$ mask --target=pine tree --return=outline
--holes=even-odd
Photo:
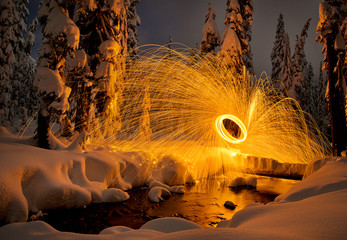
[[[275,88],[282,93],[286,93],[286,90],[292,85],[291,70],[291,56],[290,43],[288,33],[285,32],[283,16],[284,15],[280,14],[278,20],[278,24],[277,24],[275,40],[271,55],[272,71],[271,78]]]
[[[24,78],[28,81],[22,81],[26,83],[26,85],[24,88],[28,89],[25,94],[25,96],[20,96],[20,99],[25,99],[24,101],[28,116],[32,116],[37,109],[38,109],[39,101],[37,94],[37,89],[35,85],[34,86],[35,70],[36,64],[35,60],[31,56],[31,49],[35,42],[35,34],[37,27],[38,23],[38,19],[36,17],[29,26],[25,39],[24,47],[24,51],[26,54],[26,58],[25,67],[23,67],[25,73]],[[22,117],[23,121],[26,121],[24,114]]]
[[[105,129],[113,130],[113,134],[119,130],[121,125],[120,112],[120,105],[122,101],[122,95],[125,70],[125,62],[127,51],[127,13],[129,6],[129,0],[121,0],[119,1],[112,1],[108,2],[104,1],[82,2],[77,11],[78,17],[76,22],[81,32],[81,42],[80,47],[85,50],[92,75],[93,75],[94,89],[96,92],[95,100],[97,116],[102,119],[105,115],[113,115],[107,119],[112,122],[105,123]]]
[[[319,76],[314,87],[313,95],[311,103],[312,114],[318,125],[320,129],[323,133],[328,134],[329,116],[328,106],[326,98],[325,99],[326,94],[327,78],[324,74],[322,70],[322,62],[320,62],[320,67]]]
[[[31,54],[31,49],[32,47],[35,43],[35,33],[37,29],[38,23],[38,19],[36,18],[38,17],[34,18],[28,29],[28,31],[25,38],[24,49],[27,54]]]
[[[142,115],[140,116],[139,127],[139,131],[138,138],[142,140],[146,140],[146,141],[150,140],[150,139],[152,132],[150,125],[150,115],[149,117],[150,111],[150,101],[149,88],[148,85],[145,89],[143,96],[142,105]]]
[[[14,73],[11,81],[13,85],[12,92],[12,100],[14,108],[15,109],[14,114],[16,119],[22,119],[22,124],[25,124],[30,113],[31,116],[36,109],[37,105],[37,98],[36,89],[34,86],[35,63],[30,55],[30,51],[31,47],[34,43],[35,39],[34,31],[36,30],[37,22],[33,21],[33,24],[29,28],[29,32],[27,32],[27,18],[29,14],[29,11],[25,5],[29,2],[26,0],[16,0],[16,7],[19,18],[18,25],[17,39],[15,55],[16,59],[16,63],[14,66]],[[23,37],[26,35],[26,38]]]
[[[208,53],[215,54],[215,48],[220,45],[220,37],[217,26],[216,21],[215,23],[216,14],[212,7],[212,5],[209,1],[209,7],[206,14],[206,17],[204,26],[202,30],[202,38],[200,48],[200,52],[204,54]]]
[[[127,34],[128,32],[127,47],[128,55],[129,55],[131,59],[137,58],[138,56],[138,49],[137,51],[138,43],[138,39],[137,26],[141,26],[141,20],[136,11],[136,5],[141,2],[139,1],[141,0],[132,0],[127,14]]]
[[[222,38],[220,50],[218,55],[226,65],[232,69],[234,69],[236,73],[241,73],[243,64],[242,58],[242,48],[240,40],[240,36],[244,36],[243,31],[243,19],[240,10],[240,5],[237,0],[227,0],[227,11],[226,16],[224,21],[225,27]]]
[[[314,84],[314,77],[313,68],[311,63],[308,63],[306,68],[304,69],[303,76],[303,81],[301,84],[299,99],[299,102],[302,109],[306,112],[312,114],[313,112],[311,107],[312,95],[313,88]]]
[[[227,13],[224,21],[225,25],[225,29],[223,33],[219,55],[224,63],[231,68],[233,68],[237,73],[241,73],[244,65],[248,71],[253,72],[252,54],[249,42],[251,39],[251,30],[253,7],[251,0],[227,0]]]
[[[67,98],[72,90],[64,85],[64,73],[67,54],[73,55],[78,47],[80,31],[71,19],[73,12],[68,10],[74,9],[74,2],[64,1],[59,1],[59,3],[54,0],[44,0],[39,11],[39,19],[43,34],[43,41],[40,49],[38,63],[37,72],[35,80],[41,100],[38,118],[38,124],[37,133],[39,146],[43,148],[50,148],[49,136],[50,130],[50,121],[53,116],[59,118],[69,107]]]
[[[331,122],[331,129],[332,149],[334,155],[340,155],[341,152],[346,149],[347,143],[346,137],[347,132],[346,125],[345,99],[343,86],[345,86],[342,73],[342,59],[345,59],[345,50],[344,41],[341,40],[342,35],[340,31],[343,24],[346,18],[346,7],[343,0],[325,0],[319,7],[319,16],[320,20],[317,26],[316,31],[320,33],[317,39],[324,44],[323,50],[325,53],[325,59],[324,57],[325,64],[324,68],[328,70],[328,100]]]
[[[249,43],[251,41],[252,37],[251,24],[252,26],[253,21],[252,17],[253,13],[253,5],[251,0],[240,0],[240,9],[244,24],[243,25],[243,29],[244,37],[245,38],[241,39],[242,55],[243,64],[245,65],[247,70],[251,73],[253,73],[254,72],[253,67],[253,56],[251,51],[251,47]]]
[[[311,18],[309,19],[308,19],[303,28],[300,35],[297,39],[295,46],[294,54],[293,54],[291,70],[292,76],[293,81],[291,86],[289,86],[288,91],[288,96],[293,98],[299,101],[300,105],[301,103],[301,94],[305,95],[306,93],[305,94],[306,89],[302,89],[303,82],[308,80],[304,77],[308,77],[303,74],[307,71],[307,61],[305,56],[304,47]],[[302,97],[305,98],[305,96]]]
[[[15,54],[17,46],[17,34],[19,31],[18,27],[19,17],[14,2],[11,0],[4,0],[0,2],[0,125],[9,126],[13,122],[14,118],[13,106],[11,101],[12,95],[12,90],[13,86],[11,80],[13,76],[14,64],[16,63],[16,59]]]
[[[72,92],[69,97],[69,103],[70,107],[67,120],[65,119],[67,125],[65,126],[67,127],[64,132],[65,136],[70,136],[72,133],[72,125],[70,130],[70,124],[73,124],[75,132],[89,131],[88,126],[90,106],[92,83],[90,80],[90,71],[85,51],[80,49],[76,51],[74,58],[69,58],[67,62],[66,73],[66,85],[72,89]]]

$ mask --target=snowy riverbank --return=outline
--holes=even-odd
[[[5,225],[0,228],[0,239],[7,239],[150,239],[192,239],[196,238],[203,239],[276,239],[343,239],[347,234],[345,226],[347,219],[347,158],[322,158],[310,164],[306,169],[306,178],[288,191],[276,198],[275,202],[264,205],[256,203],[251,204],[235,214],[231,220],[222,221],[216,229],[205,229],[194,223],[183,219],[171,218],[164,218],[153,220],[145,224],[138,230],[118,226],[107,228],[98,235],[90,235],[62,232],[56,230],[47,224],[41,221],[14,223]],[[152,193],[148,196],[159,201],[161,197],[173,191],[183,192],[183,187],[169,187],[159,182],[151,181],[153,169],[148,163],[149,156],[144,153],[135,152],[129,153],[112,153],[99,149],[83,152],[75,148],[64,148],[60,145],[60,150],[45,150],[34,147],[29,144],[30,139],[20,140],[14,136],[2,131],[0,138],[1,159],[0,194],[0,217],[2,222],[6,223],[24,221],[29,217],[29,211],[34,212],[41,210],[53,208],[60,208],[81,207],[92,202],[112,202],[123,201],[130,197],[125,190],[132,187],[152,183]],[[172,164],[169,169],[162,169],[162,174],[168,173],[173,169]],[[189,180],[189,176],[182,174],[182,177]],[[181,169],[175,165],[175,169]]]

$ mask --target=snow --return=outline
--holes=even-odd
[[[183,186],[169,186],[164,184],[161,178],[161,164],[153,167],[145,163],[151,157],[141,152],[125,152],[113,151],[109,149],[89,148],[84,152],[76,147],[67,147],[63,144],[57,144],[59,150],[49,150],[41,149],[28,145],[33,139],[20,139],[12,135],[2,128],[0,132],[1,169],[0,182],[0,221],[10,222],[23,221],[5,225],[0,228],[0,239],[83,239],[219,239],[344,239],[347,234],[347,229],[345,225],[347,221],[347,157],[327,157],[315,160],[307,166],[304,179],[276,198],[274,202],[265,205],[253,203],[236,213],[232,219],[221,221],[215,229],[205,229],[193,222],[178,218],[162,218],[149,221],[137,230],[121,226],[116,226],[105,229],[98,235],[81,234],[58,231],[42,221],[25,222],[28,218],[28,210],[36,213],[31,219],[44,215],[45,209],[56,208],[82,207],[92,202],[108,202],[123,201],[131,197],[121,189],[139,185],[149,184],[149,197],[158,200],[165,196],[169,196],[171,192],[183,192]],[[249,176],[235,181],[260,188],[257,184],[257,177]],[[156,161],[167,159],[176,162],[173,156],[166,159],[165,155]],[[180,172],[180,167],[175,169]]]
[[[209,8],[206,14],[206,22],[202,30],[203,35],[202,40],[202,42],[207,41],[207,35],[210,34],[216,37],[216,38],[219,43],[220,39],[220,38],[216,22],[215,21],[216,14],[213,8],[212,7],[211,3],[209,3]]]
[[[169,191],[165,188],[157,186],[151,188],[148,194],[149,199],[153,202],[158,203],[163,200],[164,200],[165,196],[166,197],[172,196],[171,195],[170,191]]]
[[[202,227],[201,226],[190,221],[184,219],[174,218],[163,218],[159,219],[156,219],[149,222],[143,225],[140,229],[144,229],[153,230],[165,233],[169,233],[193,229],[202,229]]]
[[[117,56],[120,50],[120,46],[116,41],[112,40],[107,40],[100,44],[99,49],[101,55],[103,59],[108,60],[112,60],[116,59]]]
[[[109,188],[114,182],[120,174],[120,167],[121,161],[114,161],[113,157],[109,152],[97,151],[85,152],[77,151],[75,152],[64,149],[64,145],[60,144],[57,151],[41,149],[25,144],[28,140],[20,140],[6,131],[2,130],[0,136],[0,142],[1,156],[0,163],[2,171],[0,178],[0,221],[10,222],[23,221],[27,220],[29,211],[36,212],[56,208],[62,208],[81,207],[92,202],[116,202],[123,201],[129,198],[128,194],[120,189],[114,188]],[[133,157],[129,153],[128,158]]]
[[[67,69],[70,70],[76,68],[80,68],[82,69],[86,67],[87,63],[87,56],[84,50],[77,50],[74,55],[75,55],[74,58],[68,58],[67,65]]]
[[[53,93],[58,97],[60,97],[64,92],[64,87],[62,83],[62,80],[57,70],[53,70],[45,67],[37,67],[37,72],[35,82],[35,84],[38,88],[41,93],[45,93],[50,94],[48,93]]]
[[[61,34],[65,34],[66,40],[66,45],[70,48],[74,49],[78,49],[79,44],[79,40],[80,34],[79,29],[72,20],[68,17],[68,13],[63,11],[64,10],[60,7],[59,7],[56,1],[51,1],[50,10],[51,11],[49,15],[47,20],[47,24],[44,29],[44,33],[46,36],[50,36],[50,34],[52,38],[56,38],[60,36]]]

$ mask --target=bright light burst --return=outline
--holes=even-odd
[[[162,153],[177,155],[193,172],[198,177],[206,177],[216,174],[221,174],[238,167],[239,152],[255,156],[275,159],[280,162],[297,163],[305,163],[310,161],[314,158],[325,154],[325,147],[324,140],[317,130],[316,126],[305,114],[294,99],[284,98],[276,94],[266,78],[254,79],[247,74],[237,75],[226,66],[213,56],[198,57],[186,49],[175,51],[161,47],[146,49],[139,58],[127,71],[123,94],[124,105],[121,114],[122,123],[121,130],[118,134],[94,140],[122,150],[131,151],[145,151],[151,153],[154,158]],[[140,137],[144,122],[150,123],[151,131],[151,136]],[[226,125],[227,121],[231,124],[236,124],[237,135],[230,133]],[[150,108],[145,106],[145,96],[150,96]],[[107,118],[113,118],[111,113]]]
[[[220,134],[222,138],[231,143],[236,144],[243,142],[246,139],[247,135],[247,130],[242,121],[235,116],[233,115],[227,114],[218,117],[215,122],[215,127],[216,131]],[[236,129],[240,129],[240,136],[235,136],[235,134],[231,134],[228,130],[228,129],[225,125],[225,120],[227,120],[231,122],[236,124]]]

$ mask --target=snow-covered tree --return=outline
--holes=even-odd
[[[139,121],[139,125],[138,138],[142,140],[146,140],[146,141],[150,140],[150,139],[152,132],[150,125],[150,115],[149,117],[150,111],[150,100],[149,89],[148,85],[145,89],[143,98],[141,106],[142,108],[142,114],[140,117]]]
[[[138,52],[137,48],[138,46],[138,39],[137,26],[141,26],[141,20],[136,11],[136,5],[141,1],[139,0],[132,0],[130,4],[129,9],[127,15],[127,27],[128,36],[127,43],[128,53],[131,58],[137,58]]]
[[[317,26],[316,30],[319,34],[317,40],[324,44],[323,50],[326,54],[324,59],[325,63],[324,69],[328,70],[328,87],[327,92],[331,122],[331,134],[333,153],[335,155],[340,155],[341,151],[345,150],[347,145],[346,132],[345,91],[346,84],[343,78],[343,63],[345,59],[346,50],[345,45],[341,31],[341,27],[346,18],[346,6],[344,0],[325,0],[319,7],[319,16],[320,20]]]
[[[226,16],[224,21],[225,27],[222,38],[220,50],[218,54],[224,63],[229,67],[233,69],[238,73],[241,73],[243,64],[242,57],[242,48],[240,38],[244,39],[243,29],[242,24],[243,26],[243,19],[240,10],[240,3],[236,0],[227,0],[227,11]]]
[[[77,132],[88,131],[88,125],[89,117],[90,105],[92,90],[92,85],[90,71],[85,51],[80,49],[76,51],[74,58],[68,58],[66,66],[66,85],[70,87],[72,91],[69,97],[69,104],[70,106],[68,119],[66,119],[67,128],[64,132],[67,136],[72,134],[72,125],[70,130],[69,127],[71,120],[74,127],[74,131]]]
[[[254,72],[253,65],[253,55],[251,51],[251,47],[249,43],[251,41],[252,37],[251,24],[252,26],[253,21],[252,17],[253,13],[253,4],[251,0],[239,0],[240,5],[240,9],[243,20],[243,28],[244,38],[241,39],[242,55],[242,57],[243,63],[248,71],[252,73]]]
[[[34,19],[33,23],[29,26],[29,31],[27,31],[27,19],[29,12],[26,6],[28,2],[27,0],[16,0],[16,7],[19,18],[18,24],[17,41],[15,54],[16,62],[14,65],[14,70],[11,82],[12,82],[12,104],[15,110],[14,113],[16,119],[22,118],[22,124],[26,122],[29,116],[31,116],[36,109],[38,104],[38,100],[35,86],[34,88],[35,61],[30,55],[30,50],[35,41],[35,37],[34,33],[37,26],[37,19]]]
[[[25,38],[24,49],[27,54],[31,54],[31,49],[32,47],[35,43],[35,33],[37,29],[38,23],[38,19],[36,18],[34,18],[32,22],[29,26],[28,31]]]
[[[38,126],[37,133],[39,146],[45,148],[50,148],[49,136],[50,134],[50,123],[52,115],[58,118],[69,108],[68,99],[71,89],[64,84],[64,73],[67,54],[73,55],[77,49],[79,44],[79,39],[80,33],[78,28],[70,17],[71,12],[70,9],[75,8],[70,5],[75,3],[62,0],[58,2],[54,0],[44,0],[39,11],[39,19],[43,34],[43,39],[39,54],[38,65],[36,70],[37,72],[35,82],[38,89],[41,100],[38,118]]]
[[[281,92],[285,93],[288,88],[292,85],[291,70],[291,54],[289,38],[288,33],[285,32],[283,16],[284,15],[280,14],[278,20],[278,24],[277,24],[275,40],[271,55],[272,70],[271,79],[273,83],[275,88]]]
[[[303,28],[300,35],[297,39],[295,46],[292,62],[291,70],[292,76],[292,85],[288,87],[288,96],[293,98],[297,100],[301,103],[301,92],[305,90],[302,89],[303,82],[308,80],[306,78],[308,76],[303,74],[307,73],[307,61],[305,55],[304,49],[306,37],[308,36],[307,33],[308,31],[311,18],[309,19],[308,19]],[[302,93],[305,94],[307,93]]]
[[[250,28],[252,21],[253,6],[251,0],[227,0],[227,11],[226,16],[224,21],[225,25],[225,29],[223,33],[219,55],[224,63],[228,66],[233,69],[240,74],[244,65],[248,71],[253,72],[252,56],[249,44],[249,42],[251,39],[251,32]]]
[[[26,84],[23,84],[22,89],[27,89],[27,91],[22,91],[22,95],[20,96],[20,100],[25,102],[24,103],[19,105],[24,107],[23,112],[27,111],[28,116],[32,116],[37,109],[38,109],[39,101],[37,94],[37,89],[34,83],[35,74],[36,62],[30,55],[32,46],[35,44],[35,34],[37,27],[38,23],[38,19],[36,17],[29,26],[25,39],[24,47],[23,51],[25,52],[25,56],[22,62],[23,62],[22,69],[24,70],[23,77],[21,82]],[[23,123],[26,119],[25,114],[23,114],[22,117]]]
[[[312,98],[311,105],[312,114],[320,129],[323,133],[328,134],[329,117],[328,104],[326,98],[325,98],[327,82],[327,77],[322,70],[322,61],[320,64],[320,68],[318,80],[314,82],[312,94]]]
[[[9,126],[13,119],[13,109],[11,106],[12,85],[11,81],[13,74],[14,65],[16,61],[15,54],[17,42],[17,33],[19,32],[17,23],[19,22],[19,17],[17,13],[15,3],[11,0],[4,0],[0,2],[0,125],[5,125]]]
[[[209,7],[207,11],[206,16],[205,23],[202,30],[202,38],[200,48],[200,52],[204,54],[209,53],[215,54],[215,48],[220,45],[220,37],[217,26],[216,21],[215,23],[216,14],[212,7],[212,5],[209,1]]]
[[[314,77],[313,68],[311,63],[308,63],[304,70],[303,75],[304,76],[303,81],[301,84],[299,99],[298,100],[302,109],[306,112],[312,114],[313,112],[311,106],[311,101],[313,101],[312,97],[312,93],[314,89]]]
[[[108,129],[112,129],[115,131],[120,128],[120,105],[122,101],[122,94],[125,69],[125,62],[127,51],[127,40],[128,36],[127,17],[127,12],[130,4],[128,0],[119,0],[113,1],[110,0],[106,1],[82,1],[80,6],[77,10],[78,14],[76,22],[81,32],[81,42],[80,47],[86,52],[91,72],[93,76],[94,87],[93,91],[96,91],[95,102],[96,106],[97,116],[103,118],[103,116],[112,114],[113,118],[106,118],[113,123],[104,123],[109,125]]]

